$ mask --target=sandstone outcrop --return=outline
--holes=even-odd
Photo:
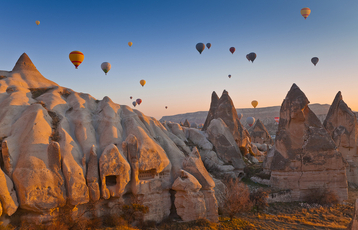
[[[176,179],[173,184],[172,189],[176,191],[175,198],[175,205],[177,212],[177,214],[181,217],[183,221],[190,221],[198,219],[206,218],[206,208],[205,203],[204,196],[202,192],[200,192],[201,186],[198,180],[192,175],[186,171],[182,170],[181,172],[181,176]]]
[[[357,230],[358,228],[358,199],[356,199],[354,208],[354,212],[353,215],[352,220],[347,228],[347,230]]]
[[[352,111],[343,100],[341,93],[342,92],[338,92],[330,108],[325,120],[323,124],[327,131],[335,142],[339,150],[348,163],[346,171],[348,182],[355,186],[358,186],[358,124],[356,115]]]
[[[90,154],[88,165],[88,168],[86,178],[87,183],[89,190],[90,199],[93,201],[98,201],[100,198],[100,190],[99,183],[100,181],[98,171],[99,173],[98,163],[98,159],[95,146],[93,145],[91,149]]]
[[[210,125],[211,121],[215,119],[221,118],[226,125],[229,129],[233,136],[238,146],[244,151],[243,154],[247,154],[251,141],[250,136],[248,132],[241,123],[233,103],[227,91],[224,90],[219,100],[217,94],[213,91],[211,104],[210,109],[202,130],[206,131]]]
[[[271,137],[263,123],[262,123],[259,118],[255,123],[253,127],[252,127],[248,130],[251,138],[251,142],[256,143],[262,144],[266,144],[273,145],[273,141]]]
[[[348,194],[345,168],[346,164],[342,154],[337,150],[334,142],[314,113],[308,107],[309,101],[303,92],[294,84],[293,84],[282,104],[280,112],[280,122],[275,142],[275,150],[271,165],[271,175],[270,182],[272,187],[284,190],[287,189],[292,189],[292,200],[303,200],[316,189],[328,189],[336,193],[340,201],[347,199]]]

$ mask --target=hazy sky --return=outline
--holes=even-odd
[[[297,84],[312,103],[324,103],[331,104],[337,92],[341,91],[345,101],[353,110],[358,111],[358,0],[303,0],[299,1],[277,0],[190,0],[72,1],[19,1],[14,0],[1,2],[0,70],[11,70],[22,53],[26,52],[43,76],[63,86],[81,92],[88,93],[99,100],[108,95],[115,103],[131,105],[130,97],[143,99],[143,103],[135,108],[158,119],[165,115],[209,110],[212,90],[220,95],[225,88],[233,100],[236,108],[251,108],[251,100],[257,100],[260,107],[280,105],[293,83]],[[83,62],[76,71],[68,56],[74,50],[82,51],[85,57]],[[212,47],[199,54],[195,47],[198,42],[211,43]],[[100,68],[101,62],[111,62],[112,68],[106,76]],[[305,20],[299,12],[303,7],[309,7],[312,14]],[[258,55],[254,63],[248,62],[245,55],[253,51]],[[315,67],[311,62],[311,57],[319,57],[319,63]],[[228,51],[232,45],[237,49],[233,55]],[[144,78],[148,83],[143,87],[138,82]],[[133,42],[133,47],[127,46],[129,41]],[[40,21],[39,27],[35,23],[36,19]]]

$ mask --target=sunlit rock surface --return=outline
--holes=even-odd
[[[338,92],[330,108],[326,118],[323,124],[327,131],[331,136],[337,145],[338,149],[346,160],[348,164],[346,171],[348,182],[355,186],[358,186],[358,124],[356,114],[352,112],[352,111],[344,101],[340,91]]]
[[[292,200],[303,200],[316,189],[327,189],[336,193],[340,201],[347,199],[348,195],[346,175],[346,163],[341,153],[337,150],[334,142],[317,117],[308,107],[309,101],[303,92],[294,83],[282,104],[280,114],[280,122],[275,142],[275,149],[271,164],[271,175],[270,182],[272,187],[282,189],[292,189]]]

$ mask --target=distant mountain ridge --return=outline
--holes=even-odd
[[[237,113],[243,113],[242,123],[246,125],[246,117],[255,117],[255,119],[260,119],[261,121],[270,120],[275,123],[274,118],[279,116],[280,108],[282,106],[270,106],[272,107],[250,108],[242,108],[236,109]],[[178,123],[183,122],[187,119],[190,123],[194,123],[200,124],[204,123],[208,113],[208,111],[199,111],[190,113],[180,114],[169,116],[163,116],[159,121],[170,121]],[[319,117],[323,115],[325,116],[328,112],[330,105],[328,104],[321,104],[317,103],[309,105],[310,109]]]

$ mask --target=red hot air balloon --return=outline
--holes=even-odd
[[[131,99],[134,97],[130,96],[130,100]]]
[[[169,106],[165,106],[165,109],[169,108],[167,107]]]
[[[142,100],[138,98],[136,101],[139,106],[142,102]]]
[[[277,124],[279,123],[279,119],[281,118],[278,117],[276,117],[274,118]]]
[[[235,47],[230,47],[229,51],[233,54],[235,51],[236,50]]]

